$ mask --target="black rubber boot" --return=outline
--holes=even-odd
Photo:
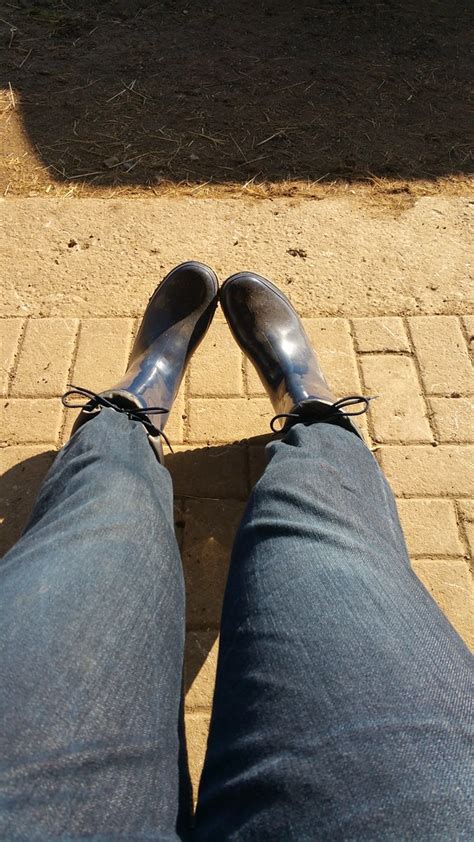
[[[254,365],[269,396],[276,414],[271,426],[274,431],[276,422],[280,420],[282,429],[285,430],[300,420],[309,423],[330,420],[343,426],[360,436],[359,432],[347,416],[361,414],[367,410],[369,399],[361,396],[350,396],[339,401],[335,399],[321,369],[316,355],[305,332],[301,319],[283,293],[265,278],[249,272],[242,272],[227,279],[221,289],[220,297],[223,310],[231,330],[238,344]],[[364,406],[360,411],[344,412],[346,408],[360,403]]]
[[[68,407],[81,405],[74,402],[75,395],[91,398],[84,406],[73,428],[73,433],[84,423],[106,406],[128,414],[130,418],[141,421],[147,430],[158,457],[162,460],[161,436],[166,439],[163,431],[189,359],[204,336],[211,322],[217,304],[218,282],[213,270],[200,263],[192,261],[181,264],[172,270],[158,287],[149,302],[133,347],[128,368],[122,379],[110,389],[98,395],[75,385],[64,397],[63,401]]]

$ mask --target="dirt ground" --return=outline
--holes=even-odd
[[[297,3],[263,0],[166,0],[147,4],[145,0],[108,0],[100,5],[90,0],[13,0],[0,5],[0,85],[2,92],[0,191],[5,195],[110,195],[191,193],[204,196],[244,192],[258,196],[323,196],[354,189],[381,203],[391,196],[395,207],[407,197],[436,192],[466,193],[472,166],[469,141],[468,85],[472,75],[468,60],[472,15],[466,0],[351,0],[325,0]]]

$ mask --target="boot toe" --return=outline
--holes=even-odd
[[[184,308],[190,312],[199,309],[205,308],[216,299],[219,288],[217,277],[211,268],[197,261],[187,261],[173,268],[156,289],[148,305],[164,308],[167,304],[175,308]]]
[[[255,330],[273,333],[275,329],[286,330],[291,326],[298,329],[302,327],[299,317],[289,301],[281,291],[272,283],[264,277],[252,272],[240,272],[227,279],[221,288],[220,295],[221,305],[227,320],[238,341],[251,330]]]

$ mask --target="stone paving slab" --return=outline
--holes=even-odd
[[[123,373],[137,326],[137,317],[159,277],[184,256],[212,257],[215,248],[221,276],[250,264],[269,274],[293,297],[337,396],[360,391],[378,396],[368,417],[361,420],[361,430],[393,486],[414,569],[460,634],[474,648],[472,579],[469,565],[474,545],[473,415],[474,389],[470,356],[474,319],[467,311],[464,223],[468,202],[436,199],[422,202],[408,220],[373,219],[373,237],[362,240],[360,250],[373,254],[364,276],[375,274],[373,299],[361,292],[360,255],[352,244],[353,269],[341,255],[360,224],[354,211],[328,203],[258,203],[265,218],[278,210],[273,234],[264,243],[262,261],[256,259],[265,224],[252,208],[248,220],[240,204],[221,202],[221,231],[214,203],[179,205],[180,214],[199,214],[194,233],[189,232],[185,245],[172,240],[173,203],[137,202],[49,202],[41,200],[0,203],[0,213],[8,212],[7,241],[11,261],[4,271],[5,291],[0,362],[0,455],[3,477],[0,482],[1,547],[3,551],[19,537],[38,488],[58,448],[67,440],[76,412],[62,408],[59,397],[70,382],[100,391]],[[218,309],[213,325],[190,365],[167,429],[176,451],[166,458],[175,484],[177,533],[182,551],[188,593],[186,699],[191,765],[196,786],[204,752],[216,662],[219,618],[232,541],[250,491],[265,465],[264,445],[268,438],[272,409],[253,367],[242,357]],[[66,235],[80,242],[94,212],[96,223],[106,227],[103,210],[110,211],[110,246],[93,244],[87,249],[67,246]],[[450,217],[449,237],[456,237],[456,257],[445,262],[435,223],[441,213]],[[285,257],[286,245],[304,242],[312,259]],[[247,243],[246,261],[231,251],[232,236]],[[329,237],[318,274],[318,238]],[[71,282],[67,260],[83,267]],[[411,270],[395,283],[394,266]],[[328,265],[337,281],[329,290]],[[161,250],[158,259],[149,255],[150,247]],[[406,254],[407,242],[417,253]],[[432,283],[434,266],[439,279]]]
[[[147,299],[165,270],[188,258],[200,259],[212,265],[221,279],[243,269],[252,269],[273,278],[287,293],[300,313],[306,316],[334,316],[469,314],[473,312],[472,258],[473,250],[472,222],[474,203],[465,198],[435,196],[422,198],[396,215],[363,203],[349,192],[348,197],[318,201],[283,199],[252,201],[241,199],[208,200],[188,198],[136,199],[36,199],[0,200],[0,274],[5,289],[0,315],[81,317],[140,316]]]

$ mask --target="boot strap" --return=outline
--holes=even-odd
[[[301,422],[309,422],[313,423],[326,422],[334,418],[341,417],[347,418],[364,414],[368,411],[370,402],[375,397],[370,397],[353,395],[338,400],[331,404],[326,404],[320,401],[310,399],[297,405],[291,413],[282,413],[275,416],[269,424],[273,432],[280,433],[296,423]],[[281,419],[286,419],[286,423],[283,426],[282,430],[275,430],[275,423]],[[363,404],[362,408],[357,411],[342,411],[347,407],[353,406],[359,404]]]
[[[117,412],[126,414],[129,420],[140,422],[145,428],[149,436],[156,437],[162,437],[172,453],[173,451],[170,442],[164,431],[154,426],[148,418],[149,415],[167,414],[169,410],[162,407],[122,407],[118,405],[101,395],[82,387],[76,387],[71,384],[71,389],[64,394],[61,399],[64,406],[68,408],[79,408],[89,413],[97,412],[103,408],[110,408]],[[74,401],[75,397],[84,397],[88,399],[87,403]]]

